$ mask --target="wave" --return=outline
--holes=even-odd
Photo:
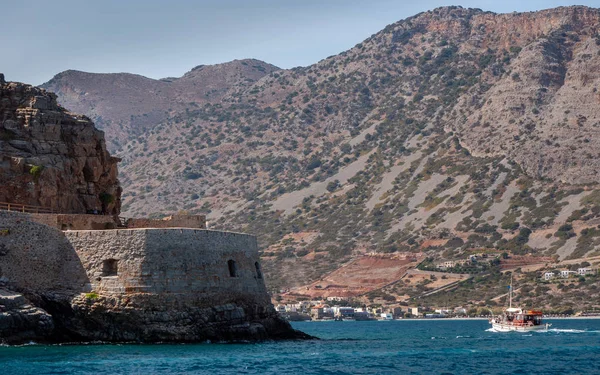
[[[20,344],[12,344],[0,343],[0,347],[20,347],[33,346],[42,345],[38,343],[33,341],[29,341],[31,342]]]

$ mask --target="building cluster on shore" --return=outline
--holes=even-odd
[[[439,308],[398,306],[392,307],[370,306],[354,307],[335,304],[336,300],[329,296],[328,300],[303,301],[298,303],[277,305],[276,310],[283,316],[290,320],[313,320],[317,321],[346,320],[364,321],[371,320],[392,320],[408,318],[441,318],[461,316],[467,316],[467,309],[463,307],[458,307],[451,309]]]

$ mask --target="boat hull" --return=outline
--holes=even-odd
[[[499,332],[513,332],[511,331],[520,332],[543,331],[547,331],[551,324],[547,323],[536,325],[529,326],[527,325],[516,325],[500,323],[492,322],[492,330]]]

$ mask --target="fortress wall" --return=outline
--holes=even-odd
[[[90,280],[92,289],[97,292],[107,292],[122,293],[134,291],[151,291],[151,288],[147,287],[141,271],[141,265],[145,258],[145,250],[146,238],[144,230],[84,230],[80,231],[69,231],[63,232],[67,239],[72,245],[79,256],[82,265]],[[116,262],[116,274],[106,267],[114,266]]]
[[[148,230],[148,257],[143,266],[144,273],[151,274],[154,280],[153,284],[156,290],[179,293],[189,291],[196,293],[217,294],[234,298],[238,295],[266,298],[267,294],[263,278],[258,275],[255,265],[256,261],[260,264],[257,246],[256,238],[252,235],[220,231],[200,230],[172,229],[170,230]],[[228,262],[231,260],[235,262],[237,277],[231,277]]]
[[[208,301],[216,297],[222,304],[242,298],[251,299],[259,303],[269,303],[264,280],[258,276],[255,265],[259,260],[255,237],[244,234],[216,231],[179,228],[175,229],[133,229],[94,231],[67,231],[65,234],[78,253],[95,291],[111,293],[146,293],[169,294],[174,293],[200,295]],[[107,262],[116,263],[116,276],[107,274],[105,267]],[[229,259],[235,261],[237,277],[231,277],[228,264]]]
[[[16,343],[32,340],[43,342],[109,341],[122,342],[200,342],[208,340],[241,340],[306,338],[278,316],[271,303],[262,278],[256,273],[255,262],[259,261],[255,237],[243,234],[195,229],[128,229],[65,231],[32,221],[30,215],[0,210],[0,292],[7,289],[10,296],[19,296],[27,305],[8,307],[8,314],[0,315],[0,339]],[[235,261],[236,275],[231,276],[228,261]]]
[[[0,211],[0,280],[12,289],[24,292],[54,291],[79,293],[86,290],[89,286],[89,281],[77,254],[72,246],[60,230],[32,221],[30,215],[5,211]]]

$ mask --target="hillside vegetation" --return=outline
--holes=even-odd
[[[492,250],[518,256],[544,257],[556,260],[577,259],[600,255],[600,160],[597,147],[600,142],[600,10],[586,7],[565,7],[530,13],[496,14],[475,9],[446,6],[394,23],[347,51],[307,67],[282,70],[250,59],[206,68],[221,72],[200,77],[180,90],[168,91],[187,77],[154,81],[152,91],[140,91],[133,83],[117,84],[124,75],[93,75],[95,92],[75,77],[83,73],[63,72],[45,86],[56,91],[63,103],[102,121],[112,146],[123,159],[120,167],[125,216],[157,216],[172,212],[209,213],[209,226],[257,234],[271,288],[282,289],[311,284],[348,262],[367,253],[413,253],[436,260],[465,258],[472,251]],[[119,94],[119,112],[100,106]],[[242,72],[229,80],[231,68]],[[82,99],[84,90],[92,100]]]

